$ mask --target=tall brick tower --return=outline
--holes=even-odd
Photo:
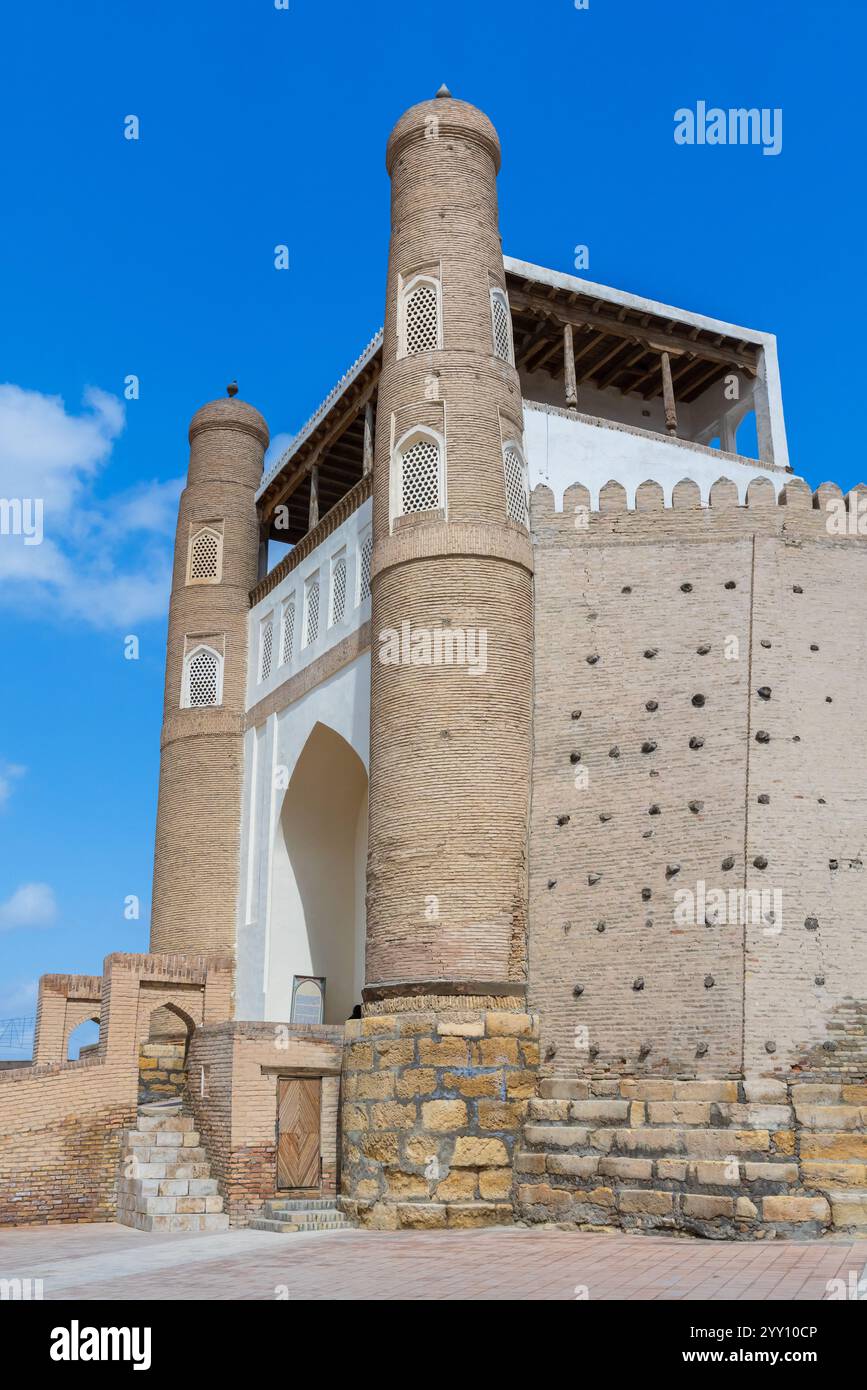
[[[227,398],[205,404],[194,416],[189,429],[190,455],[187,482],[179,506],[169,618],[150,950],[227,955],[234,952],[238,876],[249,593],[256,581],[259,537],[255,498],[270,433],[262,416],[246,402]]]
[[[391,1032],[398,1067],[471,1064],[470,1049],[488,1045],[498,1066],[519,1058],[517,1036],[535,1049],[524,1009],[527,899],[526,862],[532,671],[532,556],[528,530],[521,390],[514,360],[498,220],[496,178],[500,162],[499,138],[486,115],[444,91],[403,114],[388,140],[387,165],[392,181],[391,237],[373,480],[372,657],[369,850],[365,1015],[349,1033],[377,1035],[374,1068]],[[400,1105],[374,1105],[363,1134],[354,1135],[359,1106],[344,1111],[344,1192],[371,1202],[375,1222],[401,1193],[441,1203],[446,1193],[423,1170],[426,1153],[444,1173],[478,1137],[475,1163],[509,1164],[510,1124],[506,1105],[496,1142],[485,1136],[484,1102],[421,1099]],[[348,1081],[347,1096],[412,1095],[413,1078],[393,1077],[393,1091],[380,1076]],[[508,1049],[486,1035],[499,1029],[514,1035]],[[426,1090],[433,1097],[450,1083],[438,1074]],[[349,1064],[368,1067],[366,1043]],[[502,1191],[509,1170],[499,1167],[495,1184]],[[506,1077],[496,1076],[496,1093],[506,1096]]]

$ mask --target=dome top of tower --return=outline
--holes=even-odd
[[[189,433],[190,442],[201,431],[209,429],[234,429],[250,434],[262,442],[264,448],[268,448],[270,437],[268,427],[264,417],[250,404],[236,396],[224,397],[208,402],[195,412],[190,424]]]
[[[500,166],[501,152],[497,132],[489,118],[475,106],[453,97],[444,83],[433,98],[414,105],[401,116],[391,133],[387,146],[386,165],[390,175],[398,155],[407,145],[424,138],[457,139],[474,142],[483,146],[491,156],[497,172]]]

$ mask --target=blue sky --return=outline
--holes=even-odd
[[[867,25],[861,0],[728,0],[724,7],[687,0],[593,0],[581,11],[569,0],[407,0],[407,4],[254,0],[236,3],[46,4],[6,9],[4,81],[0,90],[5,170],[0,228],[0,496],[45,497],[45,539],[39,547],[0,535],[0,1019],[33,1012],[37,976],[47,970],[97,972],[108,950],[146,950],[171,537],[191,413],[235,378],[278,436],[292,435],[381,323],[388,227],[388,187],[383,158],[388,131],[406,106],[432,95],[441,82],[491,115],[504,145],[499,204],[507,253],[568,272],[578,243],[590,246],[588,278],[778,334],[792,463],[813,484],[862,480],[859,326],[863,323],[863,57]],[[756,147],[676,147],[672,113],[697,103],[783,109],[783,152],[768,158]],[[289,245],[290,270],[273,269],[276,244]],[[124,140],[124,117],[139,116],[140,140]],[[140,659],[124,660],[125,635],[139,637]],[[124,379],[139,376],[140,399],[124,401]],[[125,898],[141,897],[141,919],[124,918]]]

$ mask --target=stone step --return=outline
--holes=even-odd
[[[206,1152],[202,1145],[188,1145],[167,1147],[161,1146],[135,1146],[128,1150],[128,1154],[133,1155],[139,1164],[170,1164],[193,1163],[207,1161]]]
[[[316,1224],[307,1222],[302,1218],[296,1221],[265,1217],[251,1218],[250,1225],[253,1229],[265,1230],[280,1233],[316,1233],[324,1231],[336,1231],[353,1229],[351,1225],[345,1218]]]
[[[194,1127],[193,1117],[174,1112],[169,1114],[138,1113],[135,1130],[126,1132],[131,1133],[153,1132],[170,1133],[177,1132],[182,1133],[193,1131]]]
[[[128,1223],[137,1229],[147,1232],[182,1233],[209,1232],[222,1232],[229,1229],[229,1217],[224,1213],[155,1215],[135,1212]]]
[[[335,1198],[279,1198],[269,1199],[267,1206],[274,1208],[279,1208],[285,1210],[338,1210]]]

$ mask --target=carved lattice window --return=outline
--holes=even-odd
[[[337,557],[333,563],[332,572],[331,619],[332,624],[340,623],[344,618],[346,607],[347,573],[347,566],[345,554]]]
[[[427,279],[414,282],[405,293],[403,309],[404,349],[407,355],[434,350],[440,346],[439,319],[439,296],[436,282]]]
[[[496,356],[503,360],[511,363],[513,359],[511,321],[508,303],[502,291],[496,289],[491,291],[491,305],[494,349]]]
[[[188,654],[185,665],[183,698],[182,702],[185,708],[219,706],[222,699],[222,657],[210,647],[200,646]]]
[[[362,602],[371,595],[371,573],[373,544],[372,539],[372,533],[368,532],[361,543],[360,558],[359,602]]]
[[[308,582],[306,590],[306,601],[305,646],[315,642],[319,634],[319,623],[320,589],[318,574]]]
[[[405,514],[440,508],[442,504],[440,496],[440,453],[438,444],[431,438],[421,437],[404,449],[400,461],[400,513]]]
[[[281,631],[282,629],[280,661],[282,665],[291,659],[294,640],[295,620],[295,602],[294,597],[285,603],[282,612]]]
[[[218,582],[220,578],[222,551],[222,536],[210,527],[199,529],[190,539],[188,563],[188,582]]]
[[[260,681],[265,681],[270,677],[272,666],[274,633],[273,616],[269,616],[262,624],[260,630],[260,666],[259,677]]]
[[[504,467],[507,514],[510,519],[524,526],[528,526],[528,503],[526,469],[521,452],[516,445],[507,445],[504,451]]]

